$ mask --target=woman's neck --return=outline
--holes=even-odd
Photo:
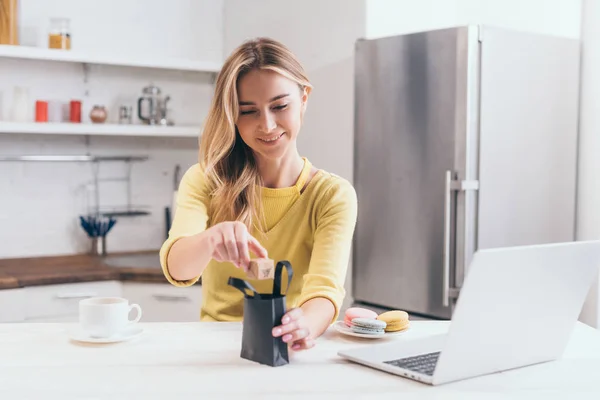
[[[258,169],[263,181],[263,185],[268,188],[282,188],[294,186],[304,166],[304,162],[302,158],[297,152],[295,152],[280,159],[271,159],[257,158],[257,163]]]

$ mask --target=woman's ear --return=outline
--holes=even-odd
[[[304,87],[302,91],[301,101],[302,107],[302,114],[304,114],[306,110],[307,106],[308,98],[312,88],[308,87]]]

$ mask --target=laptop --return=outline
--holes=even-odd
[[[584,241],[480,250],[475,253],[469,268],[447,333],[410,340],[396,339],[390,342],[339,351],[338,356],[360,364],[427,384],[436,385],[555,360],[561,356],[568,342],[593,281],[597,278],[600,261],[600,241]]]

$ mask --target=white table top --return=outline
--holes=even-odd
[[[414,397],[421,399],[550,398],[600,398],[600,331],[578,323],[563,358],[558,361],[434,387],[342,360],[337,354],[339,349],[383,342],[343,336],[331,328],[311,350],[290,354],[290,364],[275,368],[261,365],[240,358],[241,323],[168,323],[140,324],[145,333],[132,341],[113,344],[83,344],[69,340],[68,331],[74,324],[0,324],[0,399],[83,399],[211,399],[215,398],[260,399],[300,398],[351,399],[365,398],[378,400],[384,398],[404,399]],[[403,340],[446,332],[448,322],[414,321],[409,331],[390,340]]]

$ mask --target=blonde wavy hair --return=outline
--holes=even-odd
[[[216,80],[215,91],[200,142],[199,161],[205,172],[210,196],[209,212],[211,225],[226,221],[242,221],[249,230],[256,229],[262,232],[264,225],[260,192],[262,182],[252,150],[244,143],[236,127],[239,111],[237,87],[238,82],[245,74],[254,69],[261,69],[274,71],[297,83],[301,91],[312,88],[303,68],[291,51],[281,43],[269,38],[258,38],[245,42],[235,49],[226,60]]]

